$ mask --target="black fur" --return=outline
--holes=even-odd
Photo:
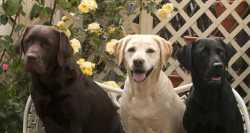
[[[177,57],[179,61],[187,70],[191,72],[193,84],[190,95],[187,101],[187,106],[186,110],[184,114],[183,122],[184,126],[188,133],[243,133],[243,122],[242,117],[237,106],[237,102],[236,101],[229,83],[226,78],[226,66],[229,60],[233,55],[232,47],[226,44],[222,40],[216,39],[201,39],[196,41],[192,44],[184,46],[178,53]]]

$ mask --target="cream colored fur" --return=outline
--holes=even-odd
[[[127,133],[183,133],[185,132],[182,125],[182,119],[185,108],[184,104],[174,90],[172,84],[168,78],[162,70],[162,66],[172,53],[172,49],[171,44],[164,39],[158,36],[154,35],[130,35],[118,41],[119,43],[116,48],[116,54],[119,64],[123,63],[128,71],[128,75],[125,84],[125,92],[122,96],[120,100],[121,106],[119,110],[124,128]],[[148,70],[153,67],[153,71],[149,75],[144,81],[139,83],[134,81],[130,72],[133,68],[133,60],[137,59],[139,58],[144,60],[144,68]],[[150,54],[145,52],[148,48],[155,50],[155,52]],[[127,50],[132,47],[133,47],[137,50],[132,53]]]

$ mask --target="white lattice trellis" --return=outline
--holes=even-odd
[[[237,89],[244,98],[245,102],[249,102],[250,98],[250,58],[249,60],[250,52],[250,8],[250,0],[169,0],[174,6],[177,10],[174,12],[170,18],[162,19],[156,13],[148,14],[145,10],[139,11],[133,16],[128,19],[127,22],[130,21],[134,28],[133,32],[141,33],[146,34],[158,34],[166,38],[172,42],[176,42],[183,46],[186,43],[183,37],[192,33],[191,35],[194,35],[198,37],[207,37],[211,35],[219,36],[224,38],[225,42],[231,43],[235,50],[236,50],[236,54],[232,58],[229,63],[228,70],[232,78],[232,87]],[[177,72],[180,77],[184,80],[180,85],[190,82],[190,76],[183,71],[184,70],[179,67],[179,63],[174,59],[170,59],[168,63],[170,64],[166,71],[167,74],[171,74],[173,71]],[[139,14],[139,25],[133,25],[132,21],[138,16]],[[225,21],[231,21],[230,27],[226,27]],[[178,25],[178,29],[176,26],[180,20],[185,23]],[[163,32],[167,32],[169,36],[162,35]],[[201,29],[201,25],[205,25],[205,28]],[[223,10],[219,14],[219,10]],[[168,0],[162,0],[163,2]],[[188,10],[188,8],[194,11]],[[198,22],[202,20],[204,22]]]

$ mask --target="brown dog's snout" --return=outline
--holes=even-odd
[[[134,66],[137,67],[142,67],[144,63],[144,60],[142,59],[137,59],[133,61]]]
[[[38,57],[39,56],[33,53],[28,53],[26,54],[27,60],[28,61],[33,61],[37,60]]]
[[[26,57],[27,62],[30,62],[37,61],[38,57],[39,59],[39,54],[41,50],[41,47],[38,45],[34,45],[30,47],[27,51],[25,55]]]

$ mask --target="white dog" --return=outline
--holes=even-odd
[[[185,108],[184,104],[174,90],[172,84],[168,78],[162,70],[163,65],[164,65],[171,54],[172,50],[171,44],[164,39],[158,36],[154,35],[130,35],[120,40],[115,49],[115,54],[117,57],[119,64],[124,64],[128,74],[127,78],[125,82],[125,92],[121,98],[121,103],[120,112],[124,128],[127,133],[181,133],[185,132],[182,125],[182,121],[183,115]]]

